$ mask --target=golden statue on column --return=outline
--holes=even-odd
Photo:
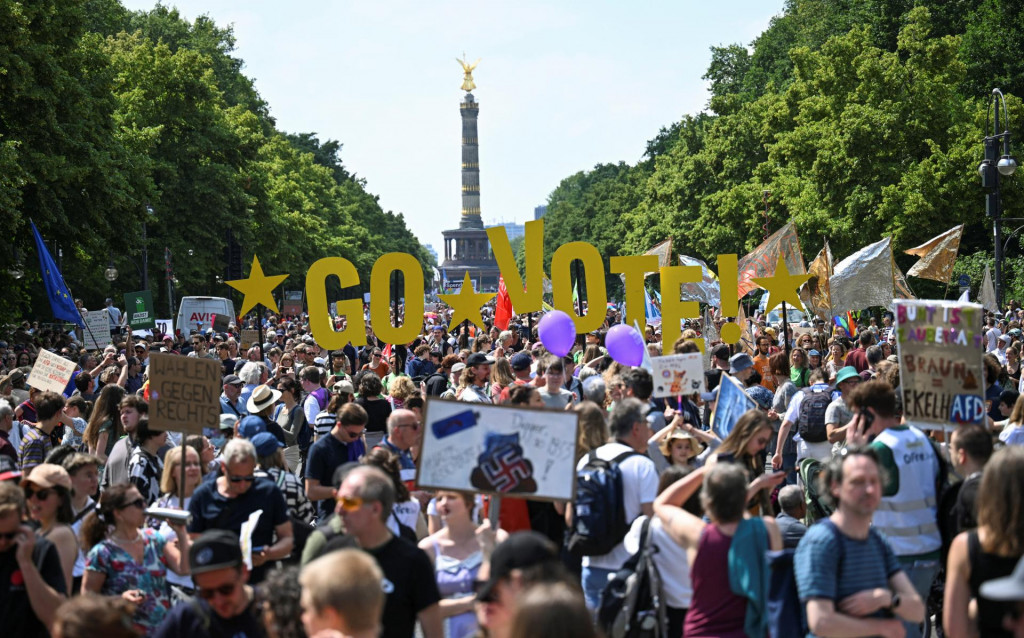
[[[464,73],[464,79],[460,89],[468,92],[476,88],[472,75],[472,71],[476,68],[480,61],[479,57],[474,63],[470,64],[463,59],[457,59],[455,60],[462,66]],[[465,53],[462,57],[465,58]]]

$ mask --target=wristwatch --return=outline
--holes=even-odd
[[[888,610],[892,611],[896,610],[902,601],[898,592],[891,592],[891,600]]]

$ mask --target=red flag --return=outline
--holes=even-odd
[[[501,330],[507,330],[513,313],[513,307],[503,277],[499,275],[499,282],[494,319],[494,325]]]
[[[392,344],[388,343],[385,347],[382,352],[382,359],[387,362],[392,353]]]

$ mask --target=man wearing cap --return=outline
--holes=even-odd
[[[453,347],[445,340],[445,330],[443,325],[436,325],[432,327],[430,339],[426,342],[432,351],[438,349],[443,357],[451,354]]]
[[[262,582],[268,562],[285,558],[290,555],[293,545],[293,531],[283,493],[271,480],[255,476],[257,460],[255,448],[250,441],[236,437],[225,446],[221,463],[221,474],[212,480],[204,481],[194,492],[188,507],[191,518],[188,529],[192,535],[215,529],[231,531],[237,539],[242,527],[256,510],[263,511],[252,533],[253,563],[252,581]]]
[[[237,534],[222,530],[212,530],[204,533],[193,541],[189,550],[191,575],[196,588],[196,599],[180,603],[168,612],[163,622],[152,635],[156,638],[262,638],[267,635],[259,608],[255,603],[253,587],[248,584],[250,573],[244,561]]]
[[[365,446],[361,437],[368,421],[368,416],[364,408],[357,403],[345,403],[338,414],[337,420],[329,435],[318,439],[310,448],[305,469],[305,487],[308,498],[317,503],[318,517],[320,521],[325,520],[335,509],[333,478],[336,468],[346,463],[357,461],[365,454]]]
[[[861,382],[861,377],[852,366],[845,366],[838,371],[835,385],[840,395],[831,402],[825,411],[825,422],[829,442],[833,444],[840,444],[846,440],[846,430],[849,423],[853,418],[854,414],[848,403],[848,399],[855,386]]]
[[[461,373],[469,378],[460,381],[460,386],[463,386],[459,400],[464,402],[483,403],[492,403],[490,393],[486,390],[486,385],[490,372],[490,367],[495,361],[483,353],[478,351],[467,358],[465,370]]]
[[[740,383],[745,385],[745,381],[754,373],[753,360],[747,353],[738,353],[729,358],[729,374],[739,381]]]
[[[240,418],[247,414],[245,406],[239,402],[240,396],[244,383],[237,375],[229,374],[223,378],[223,392],[220,398],[220,413],[233,413]]]
[[[508,538],[495,546],[489,561],[484,563],[476,577],[482,585],[477,592],[476,615],[479,624],[490,638],[508,638],[521,595],[534,585],[561,583],[575,589],[575,585],[559,559],[558,548],[547,538],[538,532],[520,531],[510,534]]]
[[[33,638],[49,636],[56,610],[64,600],[68,590],[58,550],[53,543],[39,535],[29,526],[21,523],[28,513],[24,493],[16,483],[4,480],[0,485],[0,618],[3,622],[4,636]]]

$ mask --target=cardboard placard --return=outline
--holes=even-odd
[[[142,330],[155,328],[155,314],[151,291],[145,290],[136,292],[128,293],[124,295],[126,321],[132,330]]]
[[[576,479],[575,460],[579,416],[573,411],[520,408],[431,399],[426,404],[422,446],[417,469],[416,482],[418,487],[431,490],[443,489],[486,494],[508,495],[535,500],[571,500],[574,496]]]
[[[240,350],[245,351],[251,346],[257,344],[259,340],[258,331],[257,329],[243,329],[240,333]]]
[[[211,359],[186,357],[172,354],[152,353],[149,358],[150,397],[149,404],[149,423],[155,429],[176,431],[192,434],[201,434],[203,428],[217,428],[220,410],[219,398],[222,390],[222,368],[219,362]]]
[[[904,415],[908,423],[924,429],[936,429],[970,423],[984,423],[987,411],[985,401],[983,309],[979,304],[926,300],[896,300],[896,330]]]
[[[61,394],[67,386],[77,366],[72,362],[46,350],[41,349],[28,378],[28,385],[42,391],[51,391]]]
[[[654,390],[652,396],[656,398],[689,395],[699,392],[705,392],[705,384],[703,356],[699,353],[682,354],[661,356],[652,358]]]
[[[87,350],[96,350],[104,348],[111,343],[109,320],[109,313],[105,310],[86,312],[83,316],[85,325],[82,330],[84,345]]]

